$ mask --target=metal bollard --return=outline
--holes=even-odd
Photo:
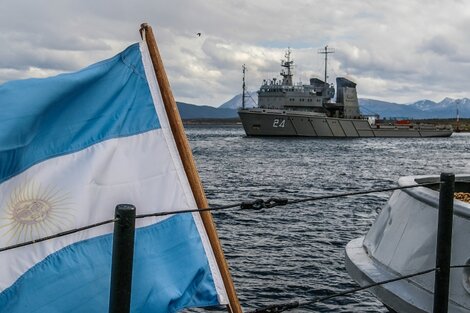
[[[125,204],[119,204],[116,208],[114,217],[118,218],[114,225],[112,261],[110,294],[109,313],[130,313],[132,274],[134,251],[135,223],[136,209],[133,205]]]
[[[435,273],[434,298],[433,313],[443,313],[448,312],[449,288],[450,265],[451,259],[452,232],[453,222],[453,209],[455,185],[455,175],[451,173],[441,173],[440,180],[439,210],[438,217],[437,243],[436,248],[436,268],[438,268]]]

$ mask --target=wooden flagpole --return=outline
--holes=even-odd
[[[208,208],[208,203],[193,157],[189,142],[186,136],[181,118],[179,114],[163,64],[156,42],[151,26],[146,23],[141,25],[140,32],[145,31],[145,37],[155,72],[170,125],[188,180],[197,204],[198,208]],[[228,311],[232,313],[242,313],[242,311],[224,255],[215,227],[210,211],[205,211],[200,213],[204,226],[209,238],[211,246],[218,264],[229,300]]]

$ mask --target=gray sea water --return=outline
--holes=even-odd
[[[271,138],[248,138],[241,127],[192,126],[186,129],[204,187],[211,206],[222,205],[247,200],[280,196],[292,199],[357,190],[396,186],[397,180],[400,176],[438,174],[444,171],[459,173],[470,173],[470,134],[454,134],[451,138],[387,139],[371,138],[353,139]],[[247,311],[269,304],[298,300],[306,301],[346,290],[357,286],[347,274],[344,264],[344,247],[350,240],[364,235],[377,215],[377,210],[385,204],[391,193],[379,193],[282,207],[261,211],[244,211],[234,210],[213,213],[219,234],[242,306]],[[295,312],[387,312],[383,305],[368,293],[364,291],[355,294],[298,309]]]

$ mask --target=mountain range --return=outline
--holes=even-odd
[[[235,109],[218,107],[218,108],[210,106],[204,105],[198,105],[190,104],[182,102],[177,102],[178,109],[183,120],[198,119],[215,119],[236,118],[238,117],[237,110]]]
[[[446,98],[439,102],[435,102],[430,100],[422,100],[409,104],[401,104],[372,99],[359,99],[361,113],[365,115],[379,115],[386,118],[428,119],[435,118],[456,118],[458,110],[460,118],[470,118],[470,99],[466,98],[458,99]],[[202,106],[180,102],[177,103],[182,119],[214,119],[237,118],[237,108],[242,106],[242,95],[238,94],[218,107],[214,107],[202,105]],[[257,100],[257,92],[249,92],[245,100],[245,107],[252,107],[256,106]]]
[[[409,104],[400,104],[370,99],[359,99],[361,113],[367,115],[378,114],[382,117],[391,117],[415,119],[446,118],[456,118],[458,112],[461,118],[470,118],[470,98],[456,99],[446,98],[439,102],[435,102],[430,100],[422,100]]]

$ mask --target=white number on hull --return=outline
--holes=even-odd
[[[278,118],[274,119],[273,123],[273,127],[276,128],[284,128],[285,126],[285,119],[276,119]]]

